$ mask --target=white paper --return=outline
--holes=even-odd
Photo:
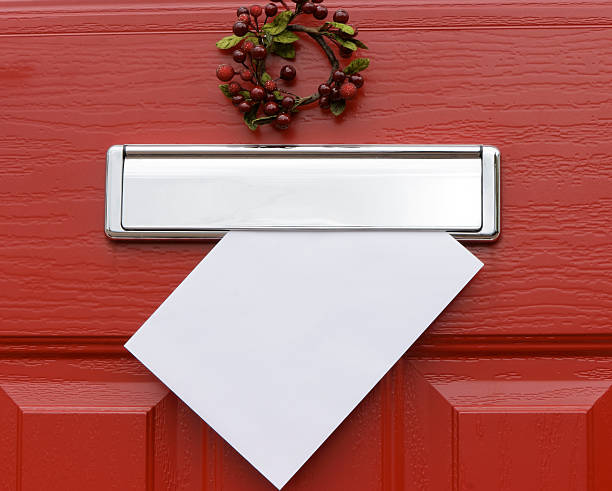
[[[274,485],[280,489],[297,471],[467,283],[483,264],[445,232],[298,232],[232,232],[225,236],[125,345],[129,350]]]

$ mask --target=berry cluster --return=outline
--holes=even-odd
[[[327,109],[331,107],[331,103],[336,101],[353,99],[357,94],[357,90],[364,85],[364,77],[359,73],[348,75],[345,71],[337,70],[332,75],[333,84],[325,83],[321,84],[318,88],[318,92],[320,96],[319,101],[320,108]]]
[[[336,47],[341,57],[350,58],[358,48],[368,49],[364,43],[356,39],[357,30],[348,24],[350,14],[342,8],[334,12],[333,21],[328,21],[318,28],[306,27],[292,22],[300,15],[311,15],[319,21],[328,18],[328,10],[321,0],[294,0],[294,9],[289,8],[284,0],[274,0],[263,7],[257,5],[239,8],[236,13],[237,19],[233,26],[233,35],[225,37],[216,44],[219,49],[232,50],[232,57],[238,68],[228,64],[218,66],[216,73],[219,80],[227,83],[220,86],[221,90],[244,115],[244,121],[250,129],[255,130],[259,125],[272,124],[279,129],[287,129],[292,121],[292,116],[301,107],[318,101],[321,108],[330,109],[336,117],[344,111],[347,100],[353,99],[364,84],[364,79],[360,72],[369,66],[368,58],[356,58],[343,70],[330,44]],[[274,78],[266,72],[266,58],[271,54],[290,60],[295,58],[295,42],[299,40],[298,32],[305,33],[317,42],[329,59],[332,69],[328,80],[320,85],[317,92],[307,97],[300,97],[288,91],[282,84],[296,79],[297,71],[293,65],[287,63],[281,67],[278,77]],[[284,10],[280,9],[275,3],[280,3]]]

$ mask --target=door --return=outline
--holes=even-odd
[[[204,0],[160,1],[35,0],[0,4],[0,98],[0,197],[0,490],[158,490],[262,491],[274,488],[121,346],[211,248],[214,242],[111,242],[104,236],[105,150],[114,143],[335,143],[494,144],[502,151],[502,236],[496,244],[468,246],[486,266],[288,484],[286,490],[612,490],[612,249],[607,220],[612,202],[612,5],[597,0],[508,2],[489,0],[440,2],[375,0],[342,5],[326,0],[330,7],[348,7],[373,60],[363,92],[338,121],[314,108],[284,135],[266,127],[252,134],[218,90],[214,67],[227,59],[213,45],[230,27],[238,4]],[[328,70],[316,46],[304,41],[297,64],[300,83],[313,88]]]

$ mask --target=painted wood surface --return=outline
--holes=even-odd
[[[119,143],[488,143],[502,150],[502,237],[495,245],[469,246],[486,266],[287,486],[287,490],[422,490],[612,489],[612,476],[606,462],[612,457],[612,246],[606,223],[612,208],[612,3],[601,1],[546,1],[360,2],[350,10],[374,59],[362,95],[337,122],[317,109],[307,111],[286,135],[267,128],[253,135],[218,91],[213,69],[226,58],[213,43],[230,29],[235,2],[87,1],[36,0],[3,2],[0,6],[0,144],[0,489],[269,490],[272,486],[123,350],[122,345],[211,248],[214,242],[113,243],[103,233],[105,149]],[[317,47],[305,40],[298,53],[299,91],[315,87],[328,71]]]

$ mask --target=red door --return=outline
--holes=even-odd
[[[493,245],[469,246],[486,266],[416,344],[287,485],[286,490],[612,490],[612,247],[607,219],[612,202],[612,4],[596,0],[507,2],[491,0],[441,2],[372,0],[348,5],[326,0],[330,7],[348,7],[372,53],[364,93],[337,122],[312,109],[285,135],[268,128],[251,134],[218,90],[213,68],[225,58],[213,45],[230,28],[235,3],[188,0],[180,1],[8,0],[0,4],[0,177],[0,490],[273,490],[272,486],[121,347],[125,341],[215,244],[198,242],[111,242],[104,237],[105,150],[114,143],[371,143],[494,144],[502,150],[502,237]],[[328,69],[314,44],[299,51],[300,79],[312,88]]]

